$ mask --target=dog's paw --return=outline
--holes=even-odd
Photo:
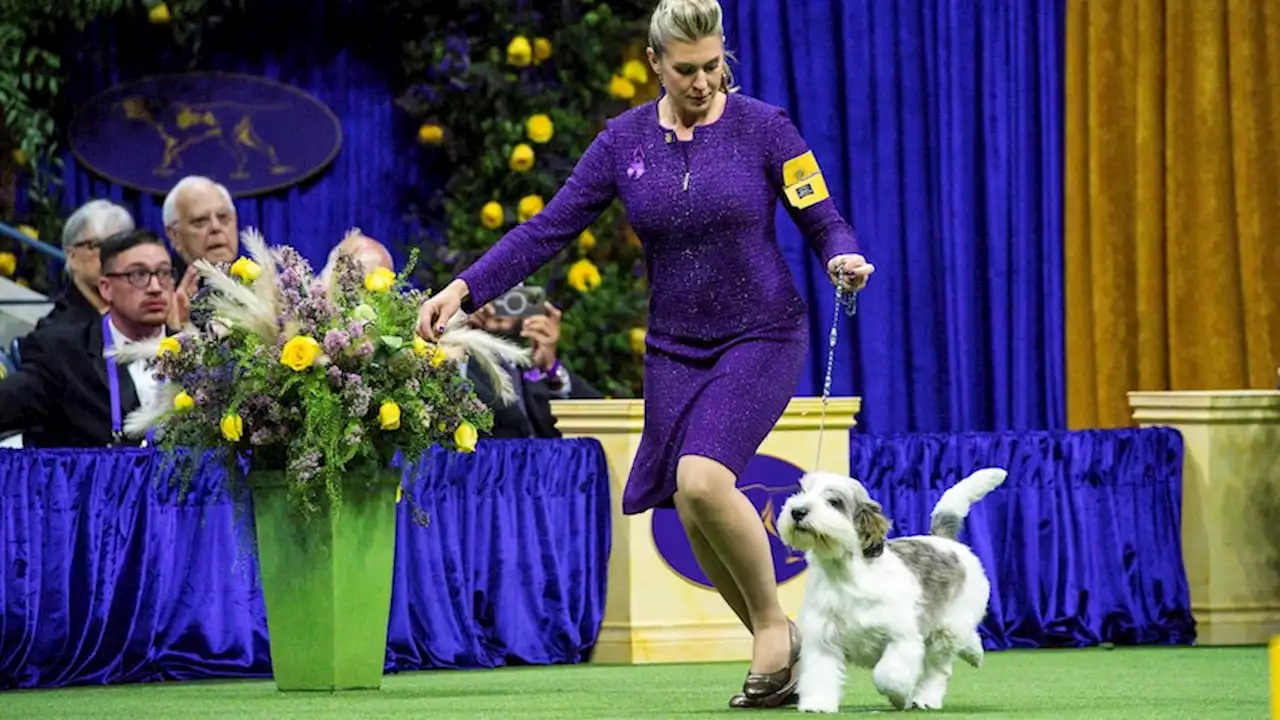
[[[831,714],[839,712],[839,700],[832,701],[827,699],[819,700],[806,700],[802,698],[797,706],[797,711],[805,713],[810,713]]]
[[[941,710],[943,706],[942,698],[931,693],[926,695],[922,693],[911,698],[908,703],[909,709],[932,710]]]

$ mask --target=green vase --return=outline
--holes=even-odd
[[[248,475],[256,525],[259,563],[266,610],[274,682],[280,691],[330,691],[380,688],[383,677],[395,553],[397,472],[353,472],[343,478],[342,503],[336,516],[329,512],[327,497],[319,512],[304,520],[288,503],[287,474],[279,471],[254,471]]]

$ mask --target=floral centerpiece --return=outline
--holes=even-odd
[[[398,274],[382,268],[366,274],[355,260],[339,254],[331,271],[318,276],[292,247],[268,248],[260,233],[248,229],[241,240],[248,255],[223,268],[199,260],[194,264],[205,284],[192,303],[192,322],[178,333],[150,343],[128,346],[117,352],[122,362],[144,357],[162,381],[156,404],[131,413],[124,427],[135,438],[153,428],[165,450],[225,451],[234,477],[240,456],[248,456],[247,484],[253,504],[259,563],[267,609],[274,676],[279,689],[323,690],[380,687],[389,607],[401,473],[390,468],[397,454],[410,466],[433,445],[471,453],[481,432],[490,428],[493,420],[455,364],[464,357],[491,375],[501,395],[513,397],[512,380],[500,363],[529,364],[528,352],[482,331],[470,329],[461,314],[450,320],[436,344],[416,336],[417,312],[426,294],[405,285],[416,257]]]
[[[398,273],[381,268],[367,275],[349,255],[338,255],[333,273],[317,278],[297,250],[287,246],[268,249],[261,235],[250,228],[241,241],[248,254],[223,269],[198,260],[194,265],[206,284],[191,308],[196,323],[155,343],[136,345],[120,354],[145,357],[161,382],[157,404],[131,413],[124,428],[133,438],[157,428],[161,447],[248,451],[254,468],[285,470],[290,480],[290,502],[302,516],[317,513],[323,500],[339,502],[342,479],[354,464],[386,465],[398,451],[411,459],[435,445],[467,452],[474,451],[479,433],[492,428],[492,415],[458,371],[456,361],[469,354],[510,394],[511,379],[494,364],[502,360],[528,365],[527,351],[466,326],[461,316],[455,317],[436,345],[416,336],[417,311],[426,294],[405,284],[413,269],[416,256]]]

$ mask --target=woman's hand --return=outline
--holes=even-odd
[[[874,265],[868,263],[863,255],[855,253],[834,256],[828,263],[827,270],[832,283],[847,292],[854,292],[862,290],[866,285],[870,276],[874,273],[875,269]]]
[[[417,334],[425,340],[435,341],[444,330],[447,322],[461,309],[461,304],[468,294],[468,288],[463,280],[454,280],[442,291],[429,297],[420,307]]]

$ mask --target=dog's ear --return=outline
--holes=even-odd
[[[871,558],[878,557],[883,553],[887,535],[891,524],[882,511],[882,507],[874,501],[865,501],[857,504],[853,514],[853,521],[862,545],[862,550],[864,558]]]

